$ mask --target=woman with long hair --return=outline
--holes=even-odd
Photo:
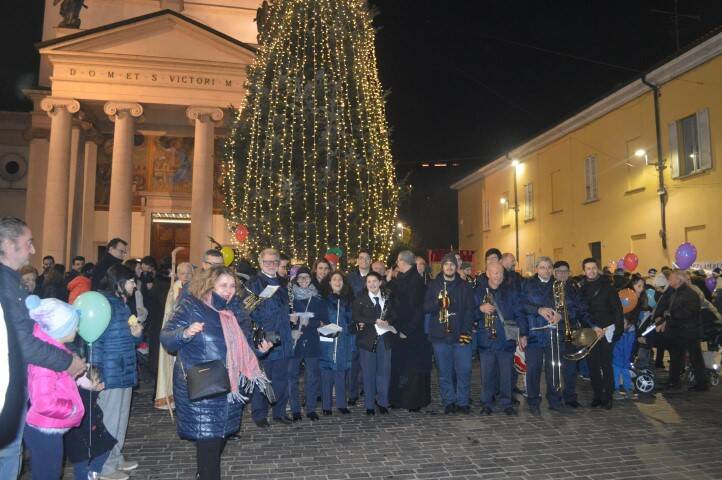
[[[314,262],[312,270],[313,273],[312,278],[312,282],[316,289],[320,290],[322,284],[326,278],[330,275],[331,271],[331,264],[325,259],[319,259]]]
[[[118,263],[108,269],[101,284],[101,290],[111,305],[111,319],[104,333],[93,343],[89,358],[92,364],[100,369],[101,380],[106,388],[98,396],[98,404],[104,412],[104,423],[108,431],[117,441],[103,467],[102,476],[110,478],[127,478],[123,472],[131,471],[138,467],[138,462],[126,461],[122,453],[130,412],[133,387],[137,384],[136,347],[142,335],[142,326],[131,319],[132,314],[128,305],[129,299],[133,297],[136,287],[134,271]]]
[[[270,395],[270,383],[260,368],[254,349],[248,344],[249,319],[237,294],[240,285],[232,270],[221,265],[196,274],[170,320],[163,328],[161,335],[161,344],[171,353],[178,352],[173,374],[173,390],[177,419],[177,430],[180,438],[195,441],[197,454],[197,480],[217,480],[221,478],[220,461],[227,437],[239,431],[242,406],[256,387]],[[199,364],[219,360],[225,365],[230,387],[228,394],[194,400],[190,399],[186,373]],[[273,345],[265,341],[258,347],[261,352],[267,352]]]

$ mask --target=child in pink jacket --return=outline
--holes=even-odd
[[[30,453],[31,459],[31,471],[33,480],[57,479],[61,478],[63,455],[63,436],[66,431],[81,424],[84,413],[84,408],[74,379],[66,372],[57,372],[30,364],[28,368],[28,390],[30,406],[28,410],[23,440]],[[77,310],[65,302],[53,298],[41,300],[34,294],[25,299],[30,315],[36,322],[34,336],[45,342],[67,351],[63,344],[74,340],[77,330],[79,318]]]

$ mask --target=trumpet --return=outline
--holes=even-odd
[[[438,295],[438,299],[440,310],[439,317],[439,321],[441,325],[445,327],[447,333],[452,333],[452,327],[450,319],[451,316],[455,315],[454,313],[450,313],[449,309],[451,305],[451,300],[448,294],[446,282],[444,279],[443,288]]]
[[[484,325],[485,329],[489,332],[490,339],[494,340],[497,338],[496,321],[496,315],[493,311],[492,313],[484,313]],[[484,303],[492,305],[494,304],[494,297],[492,293],[487,287],[483,302]]]
[[[242,303],[245,311],[250,314],[254,310],[266,299],[261,298],[256,294],[249,289],[244,282],[243,286],[247,294],[242,300]]]

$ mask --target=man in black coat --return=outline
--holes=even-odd
[[[107,245],[105,254],[95,267],[91,281],[91,289],[98,292],[101,288],[101,282],[104,278],[108,270],[111,266],[122,263],[124,258],[128,257],[128,244],[125,240],[118,238],[113,238]]]
[[[614,330],[611,343],[606,339],[600,339],[587,358],[590,370],[591,381],[594,392],[594,396],[591,406],[612,409],[612,395],[614,391],[614,384],[612,360],[613,341],[617,340],[623,333],[624,325],[623,309],[617,291],[607,279],[600,273],[597,261],[592,258],[586,258],[582,264],[585,276],[580,289],[580,294],[587,303],[591,317],[591,323],[598,338],[605,335],[610,328]]]
[[[10,367],[17,372],[17,347],[20,346],[21,356],[24,363],[21,367],[25,371],[29,363],[59,372],[66,371],[74,377],[85,371],[85,362],[56,347],[33,336],[34,322],[29,316],[25,301],[28,293],[21,285],[19,269],[28,263],[30,256],[35,253],[31,231],[23,221],[17,218],[3,217],[0,221],[0,305],[4,313],[9,339],[17,339],[15,343],[10,344]],[[7,432],[16,432],[15,438],[6,446],[0,449],[0,479],[16,478],[20,472],[22,430],[26,410],[25,401],[20,415],[9,418],[0,414],[2,437],[8,437]],[[22,400],[26,400],[24,373],[10,389],[11,403],[15,404],[18,395],[23,395]]]
[[[660,323],[656,330],[666,333],[670,355],[669,379],[666,388],[670,390],[680,388],[680,377],[684,364],[684,354],[688,353],[695,377],[696,383],[690,390],[705,391],[709,390],[700,344],[700,323],[701,301],[699,295],[688,286],[685,280],[683,272],[676,270],[670,274],[668,290],[672,292],[662,297],[655,311],[655,315],[660,315],[655,319]]]
[[[424,332],[424,318],[423,303],[426,288],[423,279],[416,268],[414,255],[411,251],[405,250],[399,253],[397,258],[398,274],[388,284],[395,307],[396,317],[395,326],[399,334],[394,346],[391,368],[390,402],[394,407],[405,408],[411,411],[417,411],[430,403],[431,346]]]

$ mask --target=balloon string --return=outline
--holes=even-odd
[[[89,459],[92,459],[92,452],[91,454],[92,446],[92,424],[93,420],[92,413],[93,404],[92,397],[93,391],[92,382],[91,378],[91,387],[89,390],[89,434],[88,453]],[[90,350],[89,356],[90,360],[90,364],[89,369],[93,366],[93,344],[92,342],[89,344]]]

